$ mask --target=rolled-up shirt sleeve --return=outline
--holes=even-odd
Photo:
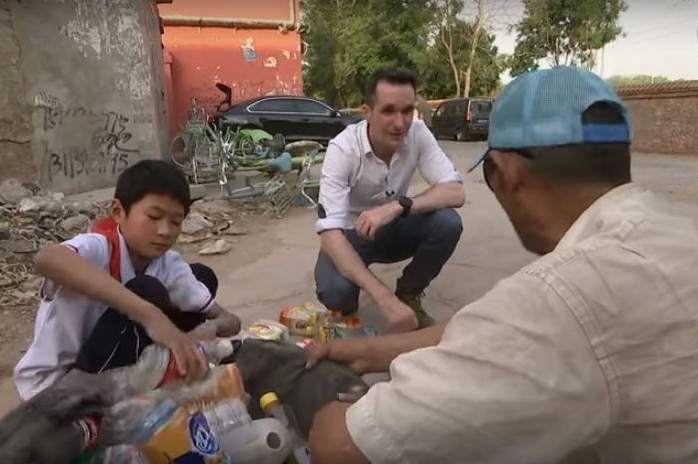
[[[462,176],[442,149],[433,135],[422,121],[415,121],[415,135],[419,153],[418,170],[426,182],[430,185],[449,182],[463,182]]]
[[[350,228],[349,217],[350,182],[353,169],[353,164],[349,154],[344,151],[335,143],[330,143],[326,152],[322,167],[320,180],[319,199],[317,210],[316,233],[331,229],[343,229]]]
[[[214,305],[214,297],[209,291],[205,284],[199,281],[194,274],[189,264],[177,253],[171,250],[166,254],[166,272],[163,279],[173,305],[182,311],[189,312],[196,312],[205,313]]]
[[[519,274],[500,283],[482,299],[465,307],[452,318],[438,346],[415,351],[396,358],[390,367],[391,381],[377,384],[360,400],[348,409],[346,423],[353,441],[371,463],[453,463],[508,464],[516,462],[561,462],[568,452],[594,443],[607,431],[611,416],[611,401],[604,375],[582,327],[567,305],[551,287],[536,276]]]

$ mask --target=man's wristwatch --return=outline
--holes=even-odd
[[[402,196],[398,198],[398,202],[403,209],[403,211],[400,216],[403,217],[407,217],[410,213],[413,204],[413,200],[410,198],[406,196]]]

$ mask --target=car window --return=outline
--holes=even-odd
[[[448,105],[449,104],[443,103],[437,109],[435,113],[437,116],[441,116],[444,115],[445,112]]]
[[[449,102],[445,104],[446,108],[444,112],[444,115],[448,116],[452,116],[456,114],[457,114],[458,102],[454,101],[453,102]]]
[[[321,103],[310,100],[302,99],[297,99],[293,101],[294,105],[295,111],[302,113],[324,114],[328,114],[331,110],[327,107]]]
[[[492,106],[492,102],[489,100],[471,100],[470,107],[471,113],[479,115],[487,115],[491,112]]]
[[[457,113],[456,112],[456,106],[455,102],[445,102],[439,107],[437,115],[441,116],[452,116]]]
[[[270,99],[265,99],[250,105],[249,110],[252,112],[280,112],[289,113],[294,111],[293,100],[286,98],[268,98]]]

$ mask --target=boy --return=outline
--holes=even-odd
[[[73,367],[89,372],[98,372],[135,363],[145,346],[155,342],[172,350],[183,375],[190,379],[202,378],[206,371],[206,361],[197,348],[193,334],[184,334],[205,322],[214,328],[217,336],[230,337],[240,331],[240,318],[228,313],[214,302],[217,280],[212,270],[200,264],[189,265],[171,248],[177,239],[191,202],[188,183],[184,175],[172,164],[157,160],[144,160],[126,169],[118,179],[110,216],[97,222],[88,233],[80,234],[64,243],[47,245],[36,255],[35,262],[37,270],[45,279],[41,289],[41,303],[36,317],[34,341],[13,371],[16,387],[22,399],[27,400],[54,382]]]

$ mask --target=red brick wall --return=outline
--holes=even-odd
[[[681,154],[698,155],[698,81],[680,81],[638,86],[624,86],[616,88],[617,92],[630,108],[632,121],[632,151],[667,154]]]
[[[253,1],[209,0],[178,0],[168,5],[158,5],[164,26],[163,42],[165,50],[169,126],[170,136],[174,136],[185,126],[193,99],[208,111],[214,111],[216,106],[224,97],[216,88],[214,83],[221,82],[231,87],[233,102],[268,94],[302,94],[302,47],[299,26],[299,0],[257,0]]]

